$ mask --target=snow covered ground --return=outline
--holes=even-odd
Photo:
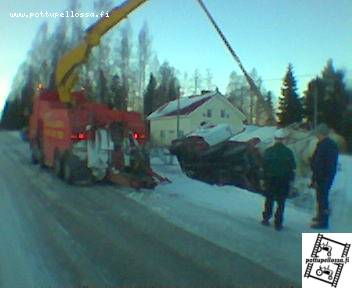
[[[175,159],[172,165],[168,165],[154,157],[152,161],[153,167],[156,171],[172,180],[171,184],[160,185],[153,191],[146,190],[137,192],[131,189],[123,189],[124,193],[131,198],[153,210],[170,222],[186,230],[251,260],[255,263],[267,268],[276,273],[297,283],[301,282],[301,232],[318,232],[308,228],[315,209],[314,191],[305,187],[300,197],[288,201],[285,213],[284,230],[278,233],[271,227],[264,227],[260,223],[264,200],[262,196],[233,186],[221,186],[209,185],[189,178],[183,174]],[[327,232],[352,232],[352,177],[352,156],[340,156],[338,173],[331,191],[331,205],[332,209],[331,222],[331,227]]]
[[[172,183],[158,186],[155,191],[129,192],[129,196],[154,210],[173,223],[232,251],[236,252],[277,273],[294,281],[301,281],[301,232],[317,232],[309,227],[311,219],[315,211],[314,190],[306,189],[301,197],[288,201],[285,212],[284,231],[276,232],[273,228],[260,225],[261,215],[264,200],[262,196],[231,186],[213,186],[191,179],[184,175],[178,165],[166,165],[157,159],[152,159],[153,166],[156,171],[172,180]],[[331,191],[331,201],[332,211],[330,232],[352,232],[352,191],[348,188],[352,187],[352,158],[347,156],[340,156],[338,173]]]
[[[235,199],[230,195],[237,190],[233,188],[218,189],[184,177],[177,166],[167,166],[155,163],[155,167],[164,171],[174,179],[174,184],[161,186],[155,191],[143,191],[137,194],[131,189],[102,184],[91,186],[70,186],[53,175],[49,169],[43,169],[30,163],[28,144],[21,141],[16,133],[2,132],[0,136],[0,148],[3,152],[0,156],[0,241],[0,287],[116,287],[153,286],[188,287],[264,287],[287,287],[298,282],[281,277],[247,258],[257,258],[257,262],[266,257],[270,248],[267,242],[262,242],[256,236],[263,232],[274,233],[257,224],[254,217],[246,217],[244,211],[233,214],[237,211],[227,204],[228,211],[221,212],[222,202],[218,207],[212,208],[212,192],[219,190],[219,196],[229,194],[228,201]],[[252,195],[245,192],[237,201],[248,202]],[[143,207],[122,194],[127,194],[147,206]],[[280,255],[273,255],[273,264],[280,262]],[[177,228],[169,222],[176,223],[190,232]],[[240,255],[236,252],[231,253],[226,247],[241,251]],[[161,215],[164,219],[151,212],[148,206]],[[267,247],[262,255],[262,245]],[[202,203],[198,203],[197,197],[201,197]],[[250,245],[259,246],[256,250]],[[289,269],[295,269],[290,263]]]

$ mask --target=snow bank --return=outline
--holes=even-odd
[[[227,140],[233,136],[236,132],[238,133],[239,131],[235,131],[230,124],[219,124],[215,126],[206,127],[202,127],[191,133],[187,136],[199,136],[201,137],[211,146],[215,145],[219,143]]]
[[[262,127],[247,125],[249,126],[245,126],[245,130],[237,135],[231,138],[231,140],[236,141],[243,141],[245,142],[255,137],[258,137],[261,141],[262,142],[267,143],[271,143],[272,142],[274,137],[273,138],[274,133],[277,128],[273,126]]]
[[[190,179],[183,174],[178,164],[170,165],[164,165],[157,161],[153,161],[153,168],[157,172],[168,177],[173,183],[156,187],[155,191],[132,192],[128,195],[142,204],[147,206],[172,223],[184,229],[245,257],[260,265],[265,267],[282,276],[295,281],[301,281],[301,232],[318,232],[309,227],[311,219],[315,212],[315,192],[305,185],[304,192],[305,198],[300,197],[288,201],[285,209],[284,230],[278,233],[271,227],[265,227],[260,224],[264,201],[263,196],[232,186],[217,186]],[[331,226],[328,232],[352,232],[352,195],[351,191],[352,183],[352,157],[346,156],[341,156],[339,162],[339,170],[331,191]]]

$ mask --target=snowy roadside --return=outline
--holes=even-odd
[[[277,232],[271,227],[264,227],[260,224],[262,208],[264,200],[262,196],[231,186],[212,186],[189,178],[183,174],[175,160],[173,165],[167,165],[157,159],[152,159],[153,169],[172,180],[172,184],[160,185],[153,191],[144,191],[136,192],[128,188],[121,190],[131,198],[153,210],[170,222],[188,231],[206,239],[218,245],[243,256],[283,277],[299,283],[301,276],[301,232],[317,232],[309,228],[310,219],[314,211],[314,199],[312,190],[306,189],[307,197],[299,203],[292,203],[297,200],[289,200],[285,213],[285,229],[281,232]],[[347,156],[340,156],[340,169],[336,178],[335,184],[331,192],[332,219],[330,232],[352,232],[352,212],[350,208],[352,203],[351,191],[347,188],[352,187],[352,158]],[[19,133],[11,132],[11,136],[20,139]],[[20,150],[28,145],[22,142]],[[303,208],[298,208],[296,204],[300,204]]]
[[[209,185],[189,178],[183,174],[178,165],[166,165],[157,159],[152,159],[153,169],[159,173],[166,176],[172,180],[171,184],[158,186],[153,192],[144,191],[128,193],[130,197],[154,210],[169,221],[218,245],[240,254],[256,263],[266,267],[279,275],[297,282],[301,280],[301,232],[317,232],[309,228],[310,221],[314,212],[313,195],[308,195],[308,201],[299,204],[304,206],[300,208],[292,202],[298,200],[289,200],[285,212],[285,229],[280,233],[271,228],[260,226],[261,214],[264,200],[262,196],[231,186],[221,186]],[[336,178],[335,184],[331,192],[331,203],[333,211],[331,219],[331,228],[328,232],[352,232],[351,212],[349,208],[352,202],[351,192],[346,188],[352,186],[351,172],[352,166],[352,157],[340,156],[340,170]],[[306,193],[312,193],[315,191],[307,189]]]
[[[24,225],[22,219],[23,213],[17,208],[19,207],[13,195],[14,189],[20,192],[23,182],[16,179],[16,175],[10,175],[14,177],[9,177],[9,171],[18,171],[20,176],[24,167],[17,167],[18,163],[10,163],[8,166],[3,163],[9,163],[6,155],[9,151],[8,146],[11,142],[14,153],[26,151],[27,145],[22,140],[14,143],[10,140],[7,144],[5,141],[0,144],[0,148],[3,152],[0,156],[0,232],[0,260],[2,265],[0,267],[0,287],[54,287],[55,280],[50,273],[43,261],[41,252],[42,248],[37,246],[35,235],[35,231],[27,230],[31,228]],[[6,132],[6,137],[14,138],[20,140],[22,135],[17,131]]]

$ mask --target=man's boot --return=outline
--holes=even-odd
[[[262,225],[265,226],[269,226],[270,224],[269,220],[267,219],[263,219],[261,222]]]
[[[314,216],[311,220],[313,221],[311,222],[318,222],[319,219],[318,216]]]
[[[314,229],[328,229],[328,225],[324,223],[321,223],[317,222],[312,224],[311,225],[310,227]]]
[[[317,221],[311,225],[311,228],[316,229],[328,229],[328,226],[329,210],[325,210],[320,217],[317,217]]]
[[[276,231],[281,231],[283,229],[283,225],[281,224],[275,224],[275,227],[274,227]]]

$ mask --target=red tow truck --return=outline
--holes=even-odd
[[[114,110],[105,105],[88,100],[84,91],[72,92],[78,77],[75,73],[75,68],[86,60],[92,48],[98,45],[101,37],[146,0],[129,0],[109,12],[109,17],[103,18],[87,29],[85,37],[80,44],[68,52],[58,61],[55,73],[56,90],[52,91],[40,88],[34,100],[29,128],[29,141],[33,162],[45,166],[52,167],[54,172],[57,176],[62,177],[69,183],[77,183],[97,181],[107,179],[115,183],[136,188],[154,188],[159,182],[168,180],[153,172],[144,153],[144,145],[147,141],[146,128],[140,113]]]

